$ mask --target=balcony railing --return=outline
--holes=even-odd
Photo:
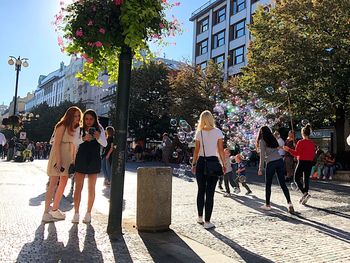
[[[204,4],[196,10],[193,13],[192,11],[191,17],[195,16],[196,15],[202,11],[207,8],[212,4],[218,1],[221,1],[219,0],[209,0],[208,2]]]

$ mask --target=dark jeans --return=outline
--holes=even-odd
[[[246,182],[243,182],[241,183],[243,187],[248,191],[246,192],[251,192],[250,188],[249,187]],[[235,182],[238,188],[240,188],[239,183],[239,175],[237,175],[235,179]]]
[[[197,200],[197,204],[198,216],[203,216],[203,210],[205,206],[205,221],[210,221],[214,203],[214,197],[215,189],[218,178],[218,176],[214,176],[204,175],[204,157],[199,157],[196,167],[196,178],[198,187]],[[208,157],[206,158],[210,158],[212,157]]]
[[[284,169],[283,158],[267,163],[266,168],[265,174],[266,186],[265,192],[266,196],[266,205],[270,205],[271,189],[273,178],[276,173],[277,173],[277,178],[280,185],[286,198],[288,203],[292,203],[291,202],[290,194],[285,182],[284,173],[283,169]]]
[[[232,187],[239,187],[238,183],[236,183],[234,179],[234,175],[232,171],[230,172],[229,172],[224,175],[223,176],[225,187],[227,193],[230,193],[229,183]]]
[[[296,168],[294,177],[295,181],[298,186],[298,187],[303,194],[308,193],[309,187],[309,177],[311,173],[311,170],[313,165],[313,161],[307,161],[299,160]]]

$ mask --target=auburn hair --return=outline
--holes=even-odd
[[[55,128],[56,129],[61,126],[63,125],[64,127],[68,129],[69,134],[73,134],[75,129],[79,127],[82,117],[82,112],[78,107],[74,106],[73,106],[69,108],[68,108],[65,113],[64,115],[56,125]],[[80,116],[80,120],[78,124],[74,124],[74,116],[76,112],[79,112]]]

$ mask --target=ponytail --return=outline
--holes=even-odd
[[[311,130],[311,126],[312,125],[308,124],[303,128],[302,127],[302,131],[301,131],[303,135],[309,137],[311,133],[312,129]]]

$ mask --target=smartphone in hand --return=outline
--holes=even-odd
[[[60,172],[63,173],[65,170],[65,168],[61,166],[60,168]],[[56,165],[58,164],[54,164],[55,169],[56,167]]]

